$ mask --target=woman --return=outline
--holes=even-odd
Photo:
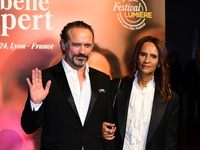
[[[138,41],[135,48],[130,64],[131,72],[130,76],[123,78],[117,90],[116,101],[112,104],[114,104],[114,111],[116,128],[115,136],[116,146],[116,150],[175,150],[177,145],[177,131],[178,123],[179,101],[179,97],[175,92],[171,90],[170,83],[169,71],[170,69],[167,63],[167,51],[163,43],[158,39],[150,36],[146,36]],[[112,131],[108,128],[114,125],[105,122],[103,124],[103,135],[107,140],[114,138]],[[119,78],[112,81],[113,85],[117,86],[119,82]]]

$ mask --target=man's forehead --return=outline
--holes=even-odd
[[[89,40],[93,40],[93,36],[91,31],[89,29],[85,28],[79,28],[73,27],[75,28],[71,28],[68,32],[69,38],[72,40],[85,39]]]
[[[68,34],[79,34],[80,32],[80,34],[84,32],[85,33],[91,33],[92,35],[92,33],[89,29],[81,27],[74,27],[68,30]]]

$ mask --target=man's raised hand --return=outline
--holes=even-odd
[[[26,80],[28,84],[30,92],[31,101],[36,104],[40,104],[46,97],[48,95],[51,83],[50,79],[46,84],[45,89],[43,88],[42,79],[42,74],[40,69],[36,68],[32,70],[32,84],[29,78],[26,78]]]

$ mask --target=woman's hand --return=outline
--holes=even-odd
[[[103,122],[102,127],[102,135],[104,139],[111,140],[115,138],[114,134],[115,134],[116,129],[115,124],[109,123],[107,122]]]

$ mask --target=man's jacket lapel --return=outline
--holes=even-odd
[[[89,75],[90,76],[91,88],[92,92],[91,99],[88,111],[85,122],[86,122],[89,117],[91,113],[97,98],[98,92],[98,76],[96,71],[95,71],[90,68]]]
[[[78,116],[79,116],[76,107],[71,91],[66,77],[64,70],[61,63],[59,63],[57,68],[56,68],[57,70],[52,71],[52,73],[59,86],[66,97],[66,98],[70,104],[72,108],[76,114]]]

